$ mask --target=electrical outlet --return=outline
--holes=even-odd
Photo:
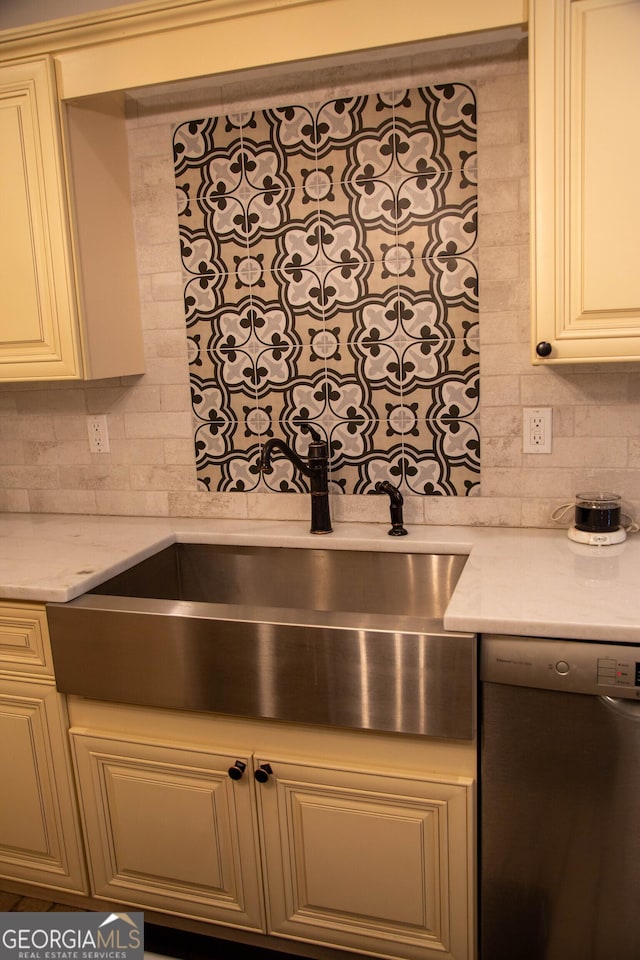
[[[89,440],[90,453],[106,453],[110,452],[108,428],[106,415],[92,415],[87,418],[87,428]]]
[[[523,453],[550,454],[552,449],[552,407],[542,408],[523,408]]]

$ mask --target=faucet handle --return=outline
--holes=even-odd
[[[309,423],[306,422],[301,424],[301,429],[302,431],[310,434],[314,442],[325,442],[318,430]]]
[[[308,454],[309,463],[316,461],[323,461],[328,460],[330,453],[329,443],[326,438],[322,436],[318,430],[309,423],[305,423],[301,425],[302,432],[308,432],[311,436],[311,442],[309,443]]]

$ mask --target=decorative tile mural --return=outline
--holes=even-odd
[[[268,438],[279,435],[304,456],[309,441],[304,426],[310,422],[330,442],[332,492],[367,494],[379,480],[389,479],[406,493],[465,496],[479,491],[477,201],[475,96],[467,84],[451,83],[381,94],[340,98],[190,121],[176,127],[173,143],[199,484],[212,491],[306,491],[307,482],[284,456],[273,458],[274,473],[261,479],[258,468],[261,445]]]

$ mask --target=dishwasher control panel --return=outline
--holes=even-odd
[[[599,685],[639,687],[640,683],[640,664],[635,658],[635,652],[633,658],[626,657],[622,659],[615,657],[599,657],[597,663],[597,680]]]
[[[640,700],[640,646],[581,641],[556,640],[532,637],[493,635],[482,635],[480,642],[480,677],[482,682],[491,682],[569,692],[601,695]]]

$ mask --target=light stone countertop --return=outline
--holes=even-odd
[[[18,514],[0,514],[0,598],[19,601],[66,602],[175,541],[265,544],[264,545],[469,554],[468,559],[445,615],[445,628],[454,630],[640,643],[640,534],[631,535],[623,544],[604,547],[586,546],[569,541],[565,531],[499,528],[408,525],[409,537],[392,538],[387,535],[388,524],[336,523],[333,535],[324,536],[309,535],[307,523],[290,521],[218,520]]]

